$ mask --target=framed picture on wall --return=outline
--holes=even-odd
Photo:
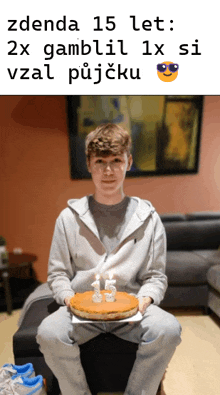
[[[199,157],[203,104],[203,96],[106,96],[75,96],[66,97],[70,153],[70,171],[72,179],[91,178],[86,166],[85,145],[85,139],[88,133],[102,123],[115,123],[125,128],[131,134],[132,144],[133,166],[126,176],[130,177],[160,175],[190,174],[198,172]]]

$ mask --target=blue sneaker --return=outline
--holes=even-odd
[[[32,363],[28,363],[24,365],[4,364],[0,370],[0,391],[8,381],[9,381],[13,378],[18,376],[18,375],[26,377],[34,377],[35,375],[34,369]]]
[[[40,375],[37,376],[32,378],[28,378],[21,376],[15,376],[17,377],[11,379],[0,392],[1,395],[47,395],[44,386],[43,379],[44,378]]]

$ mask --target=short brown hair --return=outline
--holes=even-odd
[[[116,124],[109,123],[107,124],[102,124],[98,126],[95,130],[91,132],[87,135],[85,143],[86,147],[86,155],[88,161],[91,155],[98,156],[120,155],[126,152],[129,157],[132,143],[130,134],[124,129]]]

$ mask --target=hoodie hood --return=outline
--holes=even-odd
[[[155,209],[149,200],[143,200],[138,197],[131,196],[133,197],[130,197],[138,201],[138,205],[136,210],[136,214],[141,221],[144,221],[151,215],[155,212]],[[79,199],[69,199],[67,203],[69,208],[73,209],[80,217],[83,217],[89,210],[89,203],[88,203],[90,195],[83,197]]]

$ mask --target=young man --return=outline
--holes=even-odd
[[[87,165],[95,187],[95,193],[80,199],[73,199],[68,202],[68,208],[63,210],[57,220],[50,253],[48,275],[48,282],[56,301],[63,306],[43,321],[38,330],[37,340],[49,366],[57,378],[63,395],[91,395],[80,360],[79,345],[106,331],[110,332],[123,339],[139,344],[137,355],[124,395],[155,395],[165,370],[180,340],[181,327],[175,317],[158,307],[164,296],[167,286],[167,278],[165,274],[166,248],[166,240],[164,228],[157,213],[150,202],[134,197],[125,196],[123,187],[126,171],[130,170],[132,163],[130,135],[117,125],[107,124],[99,127],[87,136],[86,145]],[[143,315],[141,321],[130,323],[97,323],[73,325],[71,321],[72,315],[69,308],[69,302],[76,292],[84,292],[91,289],[91,285],[97,273],[104,275],[109,272],[114,267],[114,277],[117,281],[117,290],[135,294],[139,300],[139,309]]]

